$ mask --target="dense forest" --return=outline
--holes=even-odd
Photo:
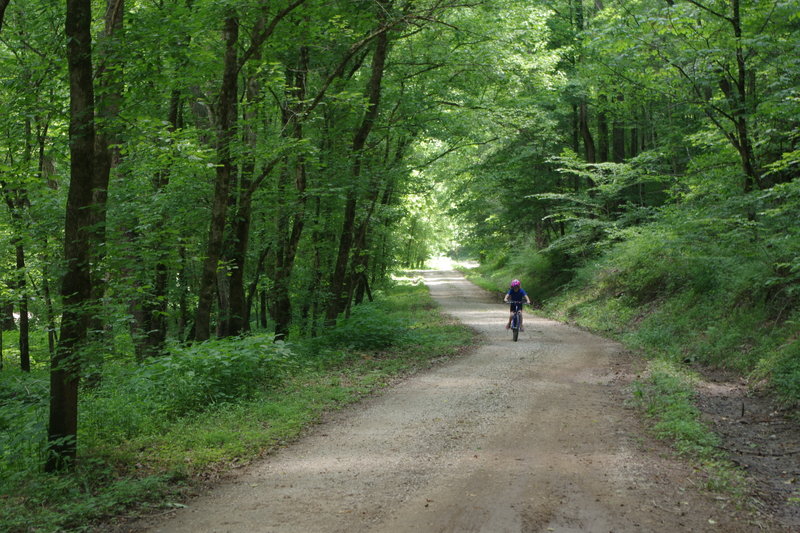
[[[787,407],[800,402],[800,178],[800,10],[793,0],[278,0],[0,0],[0,189],[6,207],[0,217],[0,410],[0,477],[8,488],[33,471],[72,470],[86,440],[87,457],[104,455],[93,435],[117,432],[124,395],[146,389],[177,409],[169,417],[204,408],[212,392],[180,396],[201,365],[239,366],[219,380],[229,396],[256,373],[268,381],[293,364],[282,343],[260,348],[274,339],[311,343],[358,314],[399,268],[417,268],[439,253],[478,260],[499,276],[525,276],[535,298],[571,319],[629,338],[637,346],[659,348],[675,359],[734,368],[766,382]],[[104,409],[79,415],[78,404],[96,405],[111,398]],[[256,344],[265,355],[248,359]]]

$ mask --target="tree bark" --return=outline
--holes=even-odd
[[[225,55],[218,113],[218,144],[217,148],[218,160],[206,258],[204,262],[200,282],[198,302],[195,323],[195,340],[202,341],[210,339],[211,311],[218,265],[222,252],[229,192],[234,169],[234,162],[231,150],[231,144],[235,138],[236,132],[238,82],[238,70],[237,49],[239,29],[238,18],[231,12],[224,24]]]
[[[4,300],[0,309],[1,314],[2,312],[2,317],[0,317],[0,321],[3,330],[16,330],[16,322],[14,318],[14,307],[13,302]]]
[[[189,338],[193,338],[193,335],[187,335],[186,329],[191,320],[188,301],[188,297],[191,291],[188,279],[186,249],[183,243],[179,243],[178,252],[180,264],[180,268],[177,273],[177,282],[179,293],[179,309],[177,329],[177,334],[179,341],[184,342]]]
[[[731,16],[715,11],[694,0],[690,0],[691,3],[718,18],[732,25],[735,44],[736,72],[723,74],[719,81],[719,86],[728,102],[729,112],[723,112],[713,105],[703,105],[702,109],[707,116],[724,135],[739,154],[744,175],[743,192],[747,193],[764,185],[760,173],[753,146],[749,125],[749,116],[752,110],[751,96],[748,89],[749,80],[753,79],[750,71],[747,67],[747,60],[743,45],[743,38],[740,0],[731,0],[732,12]],[[670,62],[682,76],[690,82],[697,97],[708,104],[708,99],[703,97],[703,93],[688,72],[674,62]],[[718,113],[731,123],[733,130],[728,129],[719,118]],[[751,218],[756,215],[750,213]]]
[[[49,275],[46,266],[43,266],[42,271],[42,283],[44,300],[46,312],[46,317],[48,344],[48,350],[51,357],[55,356],[55,349],[57,340],[56,335],[55,314],[51,294]],[[44,259],[44,265],[48,264],[46,253]]]
[[[236,335],[249,328],[245,318],[250,312],[246,309],[245,282],[245,270],[252,213],[253,194],[275,164],[269,162],[259,178],[253,176],[257,151],[255,144],[256,140],[254,131],[247,129],[245,133],[245,144],[250,146],[252,152],[249,160],[244,166],[238,190],[232,199],[238,208],[232,222],[233,234],[228,257],[232,269],[229,279],[229,296],[226,309],[221,309],[225,322],[221,329],[225,335]],[[307,0],[294,0],[267,22],[266,16],[260,17],[250,33],[251,37],[249,45],[238,61],[237,74],[250,59],[260,59],[262,46],[273,33],[278,24],[294,10],[303,4]],[[248,101],[255,103],[261,98],[259,85],[254,77],[247,83],[246,90]],[[255,113],[247,109],[246,125],[256,118]]]
[[[72,463],[76,455],[78,408],[78,387],[81,363],[80,352],[86,341],[90,315],[91,279],[89,265],[91,251],[90,226],[92,222],[91,205],[93,200],[95,131],[94,126],[94,96],[92,76],[91,0],[67,0],[65,32],[67,37],[67,54],[70,89],[70,183],[67,201],[64,250],[66,263],[61,292],[64,305],[59,346],[51,362],[50,384],[51,388],[48,430],[49,453],[46,460],[45,470],[51,472]]]
[[[48,343],[48,352],[51,358],[55,355],[55,347],[57,341],[55,319],[55,312],[51,295],[49,270],[50,266],[49,251],[49,244],[47,235],[45,233],[43,245],[43,258],[41,270],[43,298],[45,307]],[[41,181],[45,183],[55,183],[50,176],[51,172],[46,155],[45,150],[49,127],[49,118],[37,131],[38,155],[38,174]]]
[[[385,185],[384,194],[380,194],[381,187],[377,179],[372,179],[369,185],[368,201],[370,205],[364,218],[357,228],[352,263],[349,279],[349,292],[348,303],[354,295],[356,306],[363,301],[363,290],[369,291],[368,280],[366,274],[369,268],[370,260],[368,235],[372,218],[379,200],[381,205],[387,205],[392,195],[394,187],[394,180],[391,176],[391,168],[402,160],[408,142],[403,139],[399,140],[394,154],[390,156],[389,141],[387,137],[387,149],[383,164],[390,177]]]
[[[748,116],[750,109],[747,87],[748,73],[742,42],[742,29],[740,0],[732,0],[733,16],[731,22],[733,26],[736,45],[737,77],[736,84],[739,96],[739,104],[733,106],[734,117],[736,118],[736,126],[739,138],[740,152],[743,169],[747,177],[745,185],[745,192],[760,187],[760,181],[749,131]]]

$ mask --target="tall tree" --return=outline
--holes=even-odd
[[[98,63],[94,78],[97,89],[95,100],[96,124],[94,174],[92,189],[92,237],[94,244],[91,251],[96,255],[92,259],[92,299],[98,302],[102,301],[106,285],[103,281],[103,260],[105,253],[106,229],[108,189],[112,169],[119,164],[122,140],[119,116],[123,95],[123,62],[121,58],[121,52],[124,48],[120,35],[123,28],[125,9],[125,0],[106,0],[104,27],[98,39],[96,58]],[[92,317],[92,330],[98,331],[103,327],[100,311]]]
[[[239,129],[238,118],[238,75],[249,61],[261,57],[261,48],[274,32],[278,24],[307,0],[293,0],[271,18],[267,19],[267,7],[263,8],[252,31],[249,45],[240,58],[238,54],[239,18],[234,9],[230,7],[226,18],[224,31],[225,53],[221,87],[217,112],[217,147],[218,161],[207,252],[200,281],[198,305],[195,322],[195,340],[207,340],[210,335],[211,310],[219,263],[225,244],[226,216],[232,182],[238,162],[231,146],[237,139]],[[242,331],[242,319],[246,313],[242,308],[246,300],[244,296],[244,285],[238,278],[245,271],[243,263],[247,245],[247,236],[241,236],[229,245],[244,247],[244,253],[238,251],[234,254],[242,263],[236,280],[234,301],[236,314],[234,326],[237,331]],[[262,173],[263,178],[254,180],[249,186],[240,189],[251,196],[269,173],[270,165],[266,165],[269,169]],[[222,323],[226,329],[230,326],[231,307],[220,311],[227,314]],[[245,217],[238,217],[245,226],[244,231],[249,234],[249,214]],[[244,199],[247,203],[251,197]]]
[[[67,54],[70,88],[70,180],[65,223],[64,254],[66,265],[61,291],[64,307],[61,323],[60,342],[51,363],[51,379],[50,413],[48,429],[49,453],[45,467],[47,471],[54,471],[67,465],[75,458],[77,446],[78,392],[81,364],[81,350],[85,347],[91,313],[91,280],[90,273],[92,208],[94,176],[94,150],[95,140],[91,21],[91,0],[67,0],[65,31],[68,40]]]
[[[353,137],[351,148],[353,159],[351,170],[352,181],[347,196],[343,222],[339,236],[339,245],[335,264],[330,281],[332,298],[326,314],[327,320],[332,320],[348,306],[350,293],[346,281],[346,277],[354,236],[359,185],[364,157],[364,149],[367,139],[375,124],[378,114],[381,95],[381,89],[389,43],[387,32],[383,31],[377,37],[372,60],[371,74],[366,90],[367,106],[360,124]],[[381,2],[380,20],[386,20],[383,11],[388,2]]]
[[[221,87],[217,113],[218,126],[217,143],[218,163],[214,191],[207,252],[200,281],[198,305],[195,321],[195,339],[199,341],[207,340],[210,336],[211,314],[215,283],[217,278],[219,260],[222,252],[230,185],[235,169],[234,156],[232,152],[232,144],[236,136],[238,85],[238,54],[239,18],[230,7],[225,19],[223,32],[225,45],[225,51]]]

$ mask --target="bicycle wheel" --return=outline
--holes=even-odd
[[[512,329],[513,341],[517,342],[519,333],[520,325],[520,317],[517,311],[512,318],[512,322],[511,329]]]

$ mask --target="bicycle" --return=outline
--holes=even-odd
[[[522,327],[522,306],[527,302],[522,301],[518,302],[508,302],[514,306],[514,310],[510,326],[512,333],[513,340],[515,343],[518,339],[519,332]]]

